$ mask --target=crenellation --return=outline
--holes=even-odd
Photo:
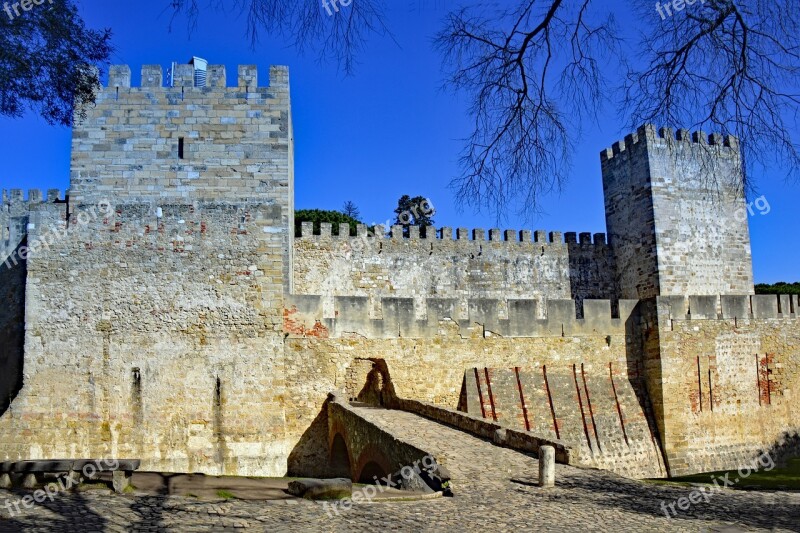
[[[472,237],[474,241],[482,241],[480,242],[486,241],[486,231],[483,229],[473,229],[472,232]]]
[[[108,86],[110,88],[131,88],[131,68],[127,65],[113,65],[109,67]]]
[[[592,243],[592,237],[591,233],[587,232],[581,232],[579,235],[579,241],[581,245],[591,245]]]
[[[238,88],[254,89],[258,87],[258,71],[256,65],[238,65]]]
[[[141,88],[163,88],[163,69],[161,65],[143,65],[141,69]]]
[[[172,73],[172,86],[180,88],[193,88],[195,84],[194,77],[194,66],[190,64],[177,64],[173,66]]]
[[[420,228],[421,227],[412,225],[413,226],[409,226],[408,231],[409,233],[408,238],[412,240],[419,240],[420,238]]]
[[[575,232],[568,232],[564,233],[564,242],[567,244],[576,244],[578,241],[578,234]]]
[[[555,244],[561,244],[564,242],[563,239],[562,232],[558,232],[557,231],[553,232],[549,232],[549,239],[550,243]]]
[[[350,237],[350,224],[348,223],[339,223],[338,228],[338,238],[342,239],[346,239]]]
[[[207,70],[207,86],[213,88],[227,88],[227,83],[226,69],[225,65],[208,65]]]
[[[334,319],[323,315],[322,296],[294,295],[287,298],[284,316],[291,320],[290,335],[297,337],[317,336],[320,330],[319,325],[324,325],[325,336],[335,338],[356,335],[379,339],[400,338],[433,338],[442,335],[444,323],[456,324],[461,335],[470,335],[470,331],[478,325],[485,336],[499,335],[503,337],[552,337],[592,335],[624,334],[626,324],[635,312],[637,302],[623,301],[619,303],[620,312],[615,317],[610,300],[584,300],[582,313],[578,315],[574,300],[492,299],[488,298],[468,299],[466,303],[466,315],[459,312],[460,304],[455,298],[428,298],[424,299],[387,297],[381,298],[376,302],[377,308],[373,309],[368,296],[334,296]]]
[[[322,222],[320,225],[320,238],[327,239],[332,238],[332,223]]]
[[[532,232],[529,230],[521,230],[519,233],[519,238],[521,243],[525,244],[529,244],[532,243]]]
[[[490,229],[489,232],[489,240],[493,242],[498,242],[503,240],[501,236],[501,230],[499,229]]]
[[[606,234],[604,233],[595,233],[593,236],[593,241],[594,245],[599,246],[606,246],[607,242],[606,241]]]
[[[692,142],[696,144],[707,145],[709,140],[708,135],[704,131],[700,130],[692,133]]]
[[[402,225],[392,225],[391,228],[391,238],[395,240],[404,238],[404,229]]]

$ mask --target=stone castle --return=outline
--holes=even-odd
[[[737,139],[645,126],[601,154],[608,234],[488,230],[440,228],[421,237],[418,228],[358,229],[358,235],[302,224],[302,235],[295,238],[293,139],[288,69],[272,66],[267,84],[260,84],[255,66],[239,66],[237,86],[229,88],[224,66],[209,66],[207,86],[197,88],[192,65],[179,65],[165,88],[161,66],[144,66],[140,87],[131,86],[131,69],[114,65],[86,120],[73,128],[70,190],[4,194],[1,218],[3,259],[0,281],[6,303],[0,311],[0,413],[0,460],[114,456],[141,458],[143,470],[258,476],[327,475],[331,468],[331,430],[325,405],[332,390],[366,402],[434,405],[563,445],[577,462],[634,477],[657,477],[733,468],[762,450],[780,446],[782,435],[799,425],[790,405],[800,389],[800,303],[796,297],[754,296],[749,233],[741,194],[741,160]],[[350,452],[350,473],[357,480],[366,461]]]

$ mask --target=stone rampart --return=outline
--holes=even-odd
[[[295,253],[294,288],[296,294],[322,294],[326,314],[333,314],[333,298],[339,296],[365,296],[370,298],[370,308],[373,318],[377,317],[380,298],[388,297],[413,298],[419,300],[436,297],[456,299],[461,308],[466,309],[468,299],[484,298],[505,299],[512,298],[540,300],[540,312],[544,312],[543,301],[549,299],[572,299],[580,304],[584,298],[615,299],[613,262],[604,234],[570,233],[535,231],[433,228],[410,227],[406,236],[401,226],[393,226],[388,236],[381,225],[370,233],[364,225],[358,227],[356,236],[350,237],[347,225],[343,225],[335,236],[330,224],[322,224],[316,236],[310,222],[302,226],[302,236],[294,240]]]

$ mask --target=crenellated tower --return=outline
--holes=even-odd
[[[614,251],[620,298],[643,298],[697,294],[753,294],[753,278],[749,231],[743,189],[742,162],[737,138],[715,134],[708,136],[702,132],[691,134],[686,130],[659,129],[648,124],[601,153],[607,224],[610,244]]]

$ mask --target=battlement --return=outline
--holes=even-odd
[[[653,125],[649,124],[639,127],[637,132],[627,135],[623,140],[616,142],[609,148],[602,150],[600,155],[602,163],[610,161],[619,155],[634,148],[642,142],[670,147],[674,147],[682,144],[689,145],[716,146],[732,154],[739,154],[739,139],[733,136],[714,133],[709,135],[702,131],[691,132],[685,129],[680,129],[676,131],[671,128],[663,127],[658,129]]]
[[[357,226],[357,236],[350,236],[350,226],[345,223],[339,224],[338,235],[334,235],[331,223],[321,223],[319,233],[315,232],[313,223],[304,221],[301,225],[301,236],[297,239],[316,240],[342,240],[373,239],[378,242],[389,241],[418,241],[435,242],[461,241],[465,242],[546,245],[554,245],[573,244],[606,246],[607,242],[605,233],[547,232],[543,230],[509,230],[474,228],[476,229],[444,227],[438,228],[429,226],[422,230],[417,226],[409,226],[407,235],[401,225],[391,226],[387,234],[385,226],[377,224],[371,232],[366,225],[361,224]]]
[[[284,330],[291,335],[302,337],[309,336],[336,337],[359,335],[369,338],[424,338],[442,335],[442,322],[449,322],[457,326],[463,335],[468,335],[470,329],[481,326],[485,335],[507,337],[538,337],[625,334],[626,323],[635,313],[638,300],[619,300],[618,313],[613,312],[610,300],[583,300],[583,318],[578,315],[574,300],[492,299],[469,299],[465,308],[459,305],[458,299],[444,298],[415,299],[411,298],[380,298],[378,310],[381,318],[376,319],[370,314],[371,304],[369,297],[334,296],[334,318],[323,316],[323,297],[315,295],[292,295],[287,298],[284,316]],[[545,318],[541,319],[540,306],[545,312]]]
[[[800,318],[800,302],[798,295],[723,295],[719,296],[673,296],[657,297],[659,312],[673,320],[723,320],[778,319],[795,319]]]
[[[200,90],[228,88],[226,69],[225,65],[207,65],[207,87],[194,87],[194,66],[190,64],[177,64],[173,76],[173,84],[170,88],[164,86],[166,80],[162,65],[154,65],[143,65],[141,69],[141,85],[137,87],[131,85],[131,68],[127,65],[112,65],[109,69],[108,82],[105,89],[107,91],[122,89],[145,89],[149,91],[156,89],[195,89]],[[258,69],[256,65],[239,65],[236,89],[243,89],[247,92],[259,88],[259,82]],[[288,87],[288,66],[271,66],[269,74],[269,87]]]
[[[65,195],[58,189],[49,189],[44,192],[39,189],[32,189],[28,190],[27,199],[22,189],[2,189],[2,203],[7,206],[12,205],[25,205],[43,203],[51,203],[65,199]]]

